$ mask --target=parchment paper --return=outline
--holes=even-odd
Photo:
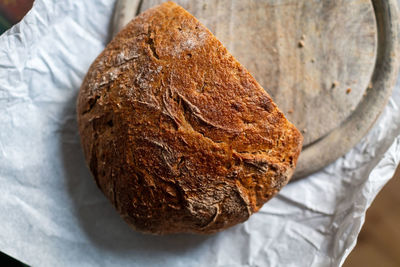
[[[82,80],[90,64],[107,43],[114,0],[86,1],[62,0],[58,1],[36,0],[33,8],[22,21],[0,37],[0,250],[34,266],[321,266],[339,266],[354,246],[365,217],[366,210],[378,192],[392,176],[400,158],[400,138],[399,134],[400,116],[398,105],[400,98],[399,85],[381,117],[373,129],[364,140],[345,156],[323,170],[305,179],[290,184],[245,223],[218,234],[207,236],[186,235],[152,236],[137,233],[128,227],[97,188],[85,164],[79,141],[75,110],[75,99]]]

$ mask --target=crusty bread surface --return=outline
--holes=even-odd
[[[294,170],[302,145],[302,136],[278,109],[269,96],[241,64],[237,62],[209,30],[181,7],[170,1],[144,12],[129,23],[109,44],[91,66],[80,89],[77,104],[78,122],[85,157],[98,186],[112,203],[124,219],[137,230],[157,234],[183,232],[212,233],[245,221],[256,212],[288,182]]]

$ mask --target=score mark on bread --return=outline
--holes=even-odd
[[[245,221],[256,212],[288,182],[294,170],[302,146],[302,137],[299,131],[287,120],[268,95],[243,66],[238,63],[209,30],[181,7],[171,2],[167,2],[144,12],[129,23],[110,43],[92,64],[80,89],[77,104],[78,120],[82,143],[86,159],[98,186],[128,223],[140,231],[159,234],[180,232],[213,233]]]

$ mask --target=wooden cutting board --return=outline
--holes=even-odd
[[[304,136],[304,147],[298,163],[295,178],[299,178],[315,172],[341,156],[358,143],[375,121],[383,109],[390,95],[397,75],[398,63],[398,14],[395,0],[251,0],[244,1],[230,0],[200,1],[186,0],[175,0],[195,16],[212,31],[227,48],[250,72],[272,97],[287,118],[301,130]],[[164,1],[160,0],[119,0],[116,7],[114,22],[114,32],[116,33],[137,14]]]

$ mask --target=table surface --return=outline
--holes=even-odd
[[[400,211],[398,207],[400,206],[400,196],[398,193],[400,190],[400,166],[399,166],[392,180],[389,181],[378,195],[369,210],[367,211],[366,220],[358,239],[357,245],[345,262],[344,267],[361,266],[378,266],[395,267],[400,266],[400,230],[398,226],[400,225]]]

